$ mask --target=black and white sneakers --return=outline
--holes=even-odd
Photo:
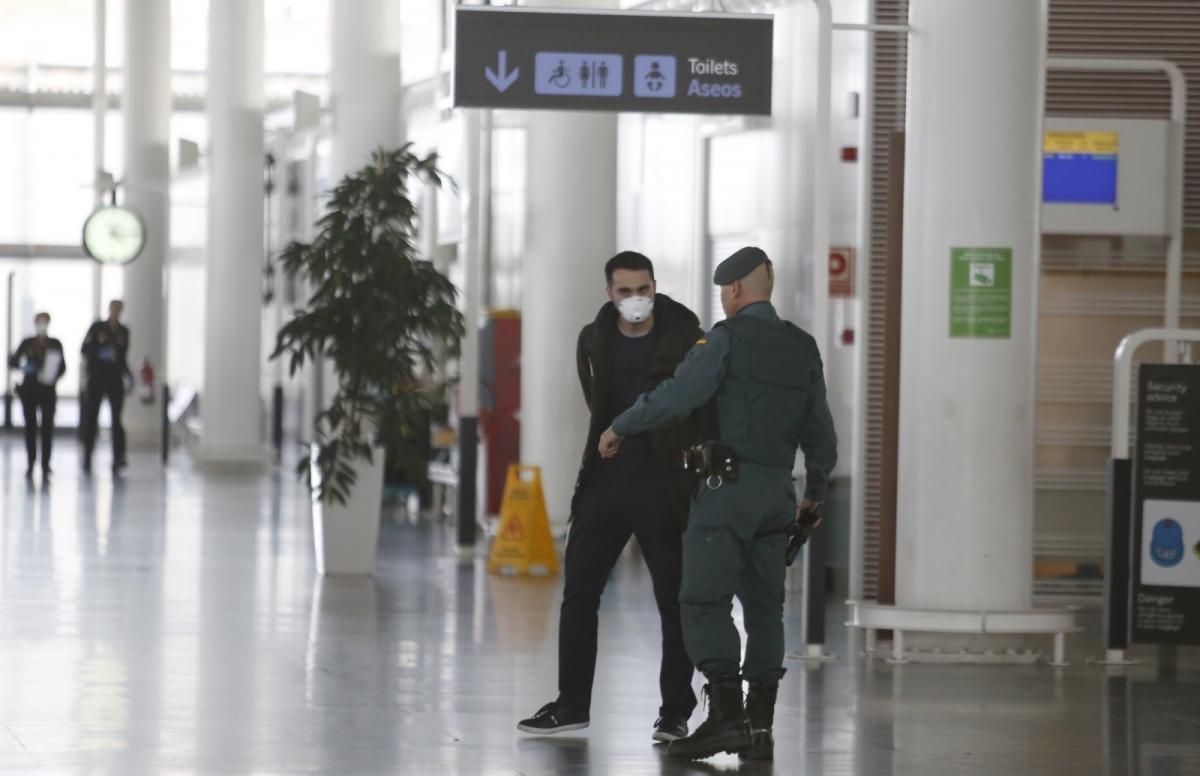
[[[687,737],[689,732],[687,720],[673,716],[659,717],[655,725],[655,731],[652,739],[659,742],[667,743]]]
[[[537,735],[550,735],[570,731],[582,730],[590,726],[589,718],[574,714],[566,705],[556,700],[543,706],[535,715],[518,723],[517,727],[519,731]],[[675,715],[659,717],[655,724],[655,730],[652,737],[655,742],[667,743],[688,737],[689,730],[686,719]]]
[[[588,718],[573,715],[567,707],[556,700],[545,705],[532,717],[521,721],[517,726],[520,731],[532,734],[547,735],[588,728],[590,722]]]

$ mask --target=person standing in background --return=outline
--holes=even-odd
[[[51,319],[49,313],[41,312],[34,317],[35,336],[23,340],[9,359],[9,367],[22,371],[24,380],[16,389],[23,408],[25,438],[28,464],[26,478],[32,479],[37,457],[37,445],[39,428],[41,433],[43,477],[47,482],[52,471],[50,466],[57,400],[56,383],[66,371],[63,347],[60,341],[48,336],[48,329]]]
[[[84,449],[83,470],[85,474],[91,474],[91,461],[98,432],[98,422],[101,403],[107,398],[111,414],[113,450],[113,474],[117,476],[126,465],[126,440],[121,415],[125,395],[134,379],[127,360],[130,331],[119,321],[123,311],[123,302],[115,300],[110,303],[108,319],[96,322],[89,328],[81,350],[86,376],[85,393],[83,400],[82,428]]]

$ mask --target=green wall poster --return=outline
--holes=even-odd
[[[953,247],[951,251],[950,314],[950,336],[954,338],[1009,338],[1011,334],[1012,290],[1012,248],[971,248]]]

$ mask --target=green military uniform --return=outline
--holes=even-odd
[[[734,319],[720,323],[694,347],[671,379],[639,398],[635,405],[613,422],[613,431],[623,438],[685,415],[716,396],[722,441],[737,451],[740,473],[738,480],[715,489],[703,484],[694,498],[684,539],[684,562],[680,601],[686,648],[694,663],[710,678],[742,676],[750,682],[776,683],[783,674],[784,642],[782,615],[784,593],[786,533],[771,530],[783,527],[795,518],[797,501],[791,474],[797,447],[804,449],[807,473],[805,499],[823,501],[827,482],[836,460],[836,439],[827,402],[820,353],[812,337],[780,319],[770,302],[747,305]],[[761,260],[747,260],[742,251],[721,264],[714,279],[721,286],[743,278],[767,258],[758,250]],[[741,600],[748,638],[744,666],[740,665],[739,635],[729,613],[734,594]]]

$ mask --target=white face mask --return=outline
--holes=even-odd
[[[48,331],[48,324],[42,323],[36,323],[35,326],[35,331],[38,336],[45,336]]]
[[[633,296],[623,299],[617,304],[617,308],[623,318],[630,323],[637,324],[647,321],[653,312],[654,300],[648,297]]]

